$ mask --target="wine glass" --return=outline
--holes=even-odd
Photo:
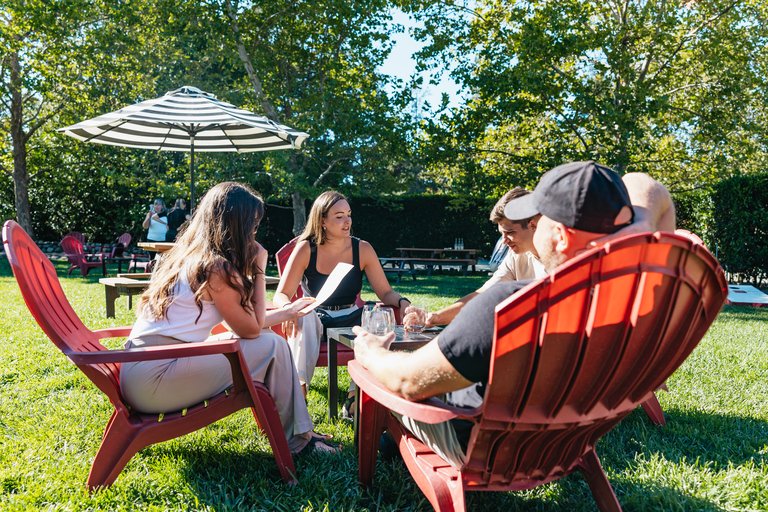
[[[404,319],[405,330],[410,332],[419,333],[423,332],[426,325],[427,312],[425,308],[419,305],[411,304],[405,311],[406,315]]]
[[[394,330],[395,321],[394,318],[394,313],[391,308],[382,308],[375,306],[367,316],[364,310],[364,314],[362,327],[369,332],[376,335],[385,335]]]
[[[380,310],[384,316],[383,325],[383,329],[382,336],[393,332],[396,325],[396,322],[393,309],[389,307],[380,308]]]
[[[363,307],[363,311],[361,319],[361,327],[371,332],[369,328],[370,326],[370,319],[373,312],[378,306],[375,304],[365,304]]]

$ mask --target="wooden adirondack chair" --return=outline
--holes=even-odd
[[[65,236],[70,236],[76,238],[81,244],[85,245],[85,238],[83,234],[79,232],[75,231],[71,231]]]
[[[105,260],[105,264],[117,262],[119,264],[118,273],[122,271],[122,263],[126,260],[130,261],[125,255],[125,250],[130,243],[132,237],[129,233],[125,233],[117,238],[116,245],[111,247],[103,246],[101,256]]]
[[[84,253],[83,245],[77,238],[68,235],[62,239],[61,244],[63,250],[70,263],[70,267],[68,273],[69,276],[73,270],[77,268],[81,271],[82,276],[85,277],[91,269],[101,267],[104,276],[107,276],[105,259],[97,254],[95,260],[88,260],[89,256]],[[90,255],[92,257],[95,255]]]
[[[251,380],[238,340],[160,346],[125,350],[108,350],[99,343],[99,339],[128,336],[131,327],[124,327],[91,331],[85,327],[67,300],[52,264],[17,223],[8,220],[3,227],[5,250],[27,306],[43,330],[57,347],[109,398],[115,408],[106,427],[99,450],[93,462],[88,480],[89,490],[111,485],[133,455],[146,446],[175,438],[197,430],[246,407],[251,408],[259,426],[267,435],[283,480],[287,482],[295,482],[295,469],[274,401],[264,385]],[[233,387],[203,403],[185,410],[162,415],[137,413],[125,402],[120,391],[119,377],[120,363],[127,362],[201,356],[220,353],[228,358],[232,367]]]
[[[665,426],[666,424],[662,408],[655,393],[661,390],[669,391],[665,382],[644,402],[641,405],[652,422],[660,426]],[[690,231],[683,229],[676,229],[675,234],[689,239],[694,242],[703,246],[705,244],[700,237]]]
[[[354,360],[349,363],[349,373],[361,389],[360,410],[359,481],[371,485],[380,435],[386,429],[393,433],[410,473],[437,511],[465,510],[464,493],[470,490],[523,490],[545,484],[577,470],[583,474],[601,511],[622,510],[594,450],[595,442],[650,396],[678,368],[697,345],[721,309],[727,297],[727,283],[720,265],[704,246],[680,235],[656,233],[628,237],[589,251],[558,268],[550,277],[534,282],[497,306],[495,313],[496,331],[488,386],[483,405],[475,409],[452,408],[435,399],[411,403],[392,394]],[[422,444],[389,413],[389,409],[430,424],[457,418],[474,422],[465,464],[456,470]]]
[[[276,254],[276,261],[279,275],[281,276],[292,252],[298,240],[298,236],[285,244]],[[354,353],[352,349],[339,345],[337,353],[338,359],[337,366],[346,366],[349,361],[354,358]],[[318,359],[317,366],[328,366],[328,357],[327,342],[323,341],[320,348],[320,354]],[[300,285],[291,300],[293,301],[304,296]],[[393,307],[395,313],[395,317],[398,324],[402,322],[399,308]],[[354,304],[362,307],[365,303],[359,293]],[[271,328],[280,335],[285,337],[280,326],[274,326]]]

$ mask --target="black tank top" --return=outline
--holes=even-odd
[[[359,254],[359,247],[360,239],[355,237],[351,237],[353,254],[353,267],[341,282],[335,292],[323,305],[334,306],[353,304],[361,290],[362,286],[362,271],[360,267]],[[317,271],[317,245],[309,241],[311,253],[309,263],[304,273],[302,284],[305,292],[309,291],[309,296],[316,297],[322,287],[328,278],[328,274],[322,274]]]

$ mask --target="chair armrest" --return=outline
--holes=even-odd
[[[472,420],[479,411],[475,409],[468,409],[450,406],[435,398],[418,401],[410,401],[395,394],[386,388],[367,370],[360,365],[358,361],[353,360],[348,363],[349,374],[359,388],[374,400],[386,408],[419,421],[430,424],[436,424],[456,418]]]
[[[170,359],[218,354],[226,354],[239,352],[239,339],[224,340],[189,343],[181,342],[175,345],[168,345],[144,347],[137,347],[125,350],[112,350],[89,352],[66,352],[67,357],[76,364],[95,364],[118,363]]]
[[[132,328],[131,326],[122,326],[120,327],[108,328],[91,331],[98,336],[98,339],[126,337],[129,335]]]

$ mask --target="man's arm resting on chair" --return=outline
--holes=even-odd
[[[357,336],[354,341],[355,359],[378,379],[387,389],[409,400],[418,400],[465,388],[473,383],[461,375],[449,362],[438,346],[438,338],[434,339],[426,345],[413,352],[392,352],[387,349],[394,339],[394,333],[384,336],[377,336],[369,333],[360,327],[354,327],[353,331]]]
[[[624,175],[622,180],[627,188],[636,217],[648,222],[650,230],[673,232],[675,228],[675,209],[670,193],[663,185],[645,173],[636,172]]]

